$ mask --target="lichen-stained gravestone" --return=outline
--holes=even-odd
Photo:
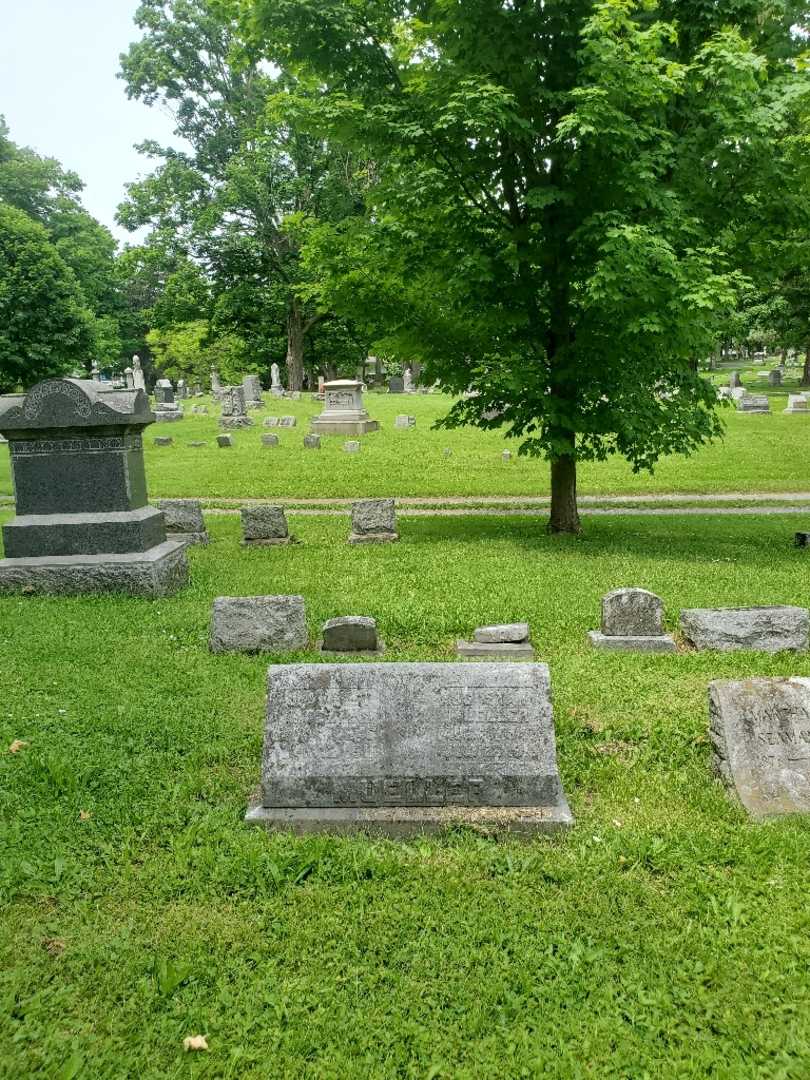
[[[303,831],[370,829],[397,835],[436,829],[459,820],[485,828],[543,831],[571,825],[573,820],[562,787],[557,765],[549,670],[545,664],[362,663],[282,665],[269,668],[261,804],[248,811],[248,822]]]
[[[55,593],[122,592],[151,596],[166,595],[186,583],[188,573],[184,544],[167,538],[162,511],[148,505],[141,432],[155,420],[144,391],[136,389],[110,390],[92,380],[48,379],[24,394],[0,397],[0,431],[9,438],[17,514],[3,529],[6,559],[0,562],[0,592],[20,590]]]
[[[714,750],[714,768],[749,813],[757,819],[795,813],[810,813],[810,678],[756,678],[743,681],[716,681],[709,685],[710,732]]]

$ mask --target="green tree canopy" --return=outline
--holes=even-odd
[[[93,321],[73,272],[58,255],[44,227],[20,210],[0,203],[0,392],[9,392],[47,378],[63,375],[83,364],[93,345],[94,337]]]
[[[426,361],[426,377],[465,395],[444,423],[504,424],[526,452],[551,460],[553,531],[578,531],[576,461],[622,453],[636,469],[652,468],[661,454],[690,452],[722,430],[713,389],[698,373],[698,359],[710,353],[764,235],[808,227],[806,115],[808,83],[790,27],[796,12],[784,3],[623,0],[464,0],[251,0],[251,23],[269,61],[316,81],[321,91],[316,101],[289,95],[299,126],[352,147],[357,155],[374,161],[365,217],[310,230],[307,259],[321,267],[319,303],[384,327],[391,344]]]

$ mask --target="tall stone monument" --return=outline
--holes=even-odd
[[[285,392],[280,380],[280,370],[277,363],[273,363],[271,366],[271,395],[275,397],[284,397]]]
[[[147,596],[164,596],[185,584],[188,575],[184,544],[167,539],[163,513],[148,505],[141,432],[155,420],[144,391],[106,389],[93,381],[68,378],[47,380],[33,387],[28,393],[0,397],[0,430],[9,440],[17,515],[2,529],[6,558],[0,562],[0,592],[28,591],[68,594],[96,592],[122,592]]]
[[[222,412],[219,423],[221,427],[230,429],[249,426],[253,426],[253,420],[247,414],[243,386],[232,386],[222,388],[219,395],[222,405]]]
[[[370,418],[363,405],[362,384],[355,380],[337,380],[324,384],[324,410],[319,417],[313,418],[311,422],[312,433],[319,434],[360,435],[379,430],[378,422]]]
[[[254,374],[244,376],[243,381],[243,386],[246,405],[246,409],[259,409],[263,407],[262,389],[259,377]]]
[[[549,669],[545,664],[375,663],[313,664],[275,665],[269,669],[261,803],[247,812],[248,822],[301,831],[377,830],[396,835],[436,830],[460,820],[482,828],[547,832],[573,823],[557,767]]]
[[[222,387],[219,373],[216,368],[211,368],[211,391],[214,398],[218,397]]]
[[[143,372],[139,355],[135,354],[132,358],[133,388],[142,390],[146,393],[146,388],[145,377]]]

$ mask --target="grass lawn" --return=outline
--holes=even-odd
[[[751,824],[711,776],[705,689],[710,678],[810,673],[810,658],[745,654],[613,655],[588,651],[584,633],[598,624],[600,595],[615,586],[637,584],[661,593],[673,628],[680,606],[808,602],[808,553],[791,548],[795,518],[590,519],[585,539],[549,539],[535,518],[403,519],[398,546],[348,548],[346,519],[291,517],[300,547],[242,550],[237,519],[211,516],[212,546],[191,551],[193,584],[178,597],[158,602],[121,598],[0,598],[0,1077],[164,1080],[168,1077],[296,1078],[718,1078],[806,1080],[810,1073],[810,820]],[[351,613],[376,615],[391,660],[448,660],[454,639],[484,621],[530,619],[540,656],[551,664],[561,773],[578,824],[565,837],[499,842],[463,830],[413,842],[270,835],[244,827],[241,816],[259,777],[267,657],[211,657],[205,643],[214,595],[302,592],[313,637],[326,617]],[[301,454],[298,474],[276,453],[280,473],[233,472],[232,486],[326,482],[331,454]],[[170,459],[150,462],[163,494],[200,492]],[[396,446],[389,460],[402,461],[397,483],[439,475]],[[739,418],[762,434],[802,418]],[[208,1035],[209,1053],[183,1054],[182,1040],[190,1034]],[[6,748],[17,738],[29,744],[13,755]],[[346,486],[354,461],[340,461]],[[361,460],[374,460],[369,438]]]
[[[548,495],[548,465],[543,461],[517,457],[517,442],[505,440],[502,433],[465,429],[449,432],[432,430],[432,424],[449,410],[451,399],[440,396],[370,394],[365,397],[369,413],[381,423],[381,431],[363,437],[361,454],[345,454],[341,437],[324,437],[321,451],[303,450],[310,417],[321,412],[321,404],[312,400],[271,402],[262,413],[254,413],[255,427],[235,433],[235,448],[220,451],[216,445],[218,407],[207,417],[188,416],[179,423],[150,426],[145,437],[149,489],[152,497],[300,497]],[[810,416],[784,415],[788,392],[797,392],[800,369],[791,369],[781,391],[770,391],[771,415],[741,415],[726,408],[727,428],[725,439],[689,458],[671,457],[661,462],[654,475],[636,474],[619,458],[596,464],[583,463],[578,471],[581,494],[629,494],[667,492],[795,491],[810,487],[806,464],[810,430]],[[281,444],[271,449],[261,447],[262,417],[272,414],[297,416],[296,429],[273,429]],[[0,445],[0,494],[12,493],[7,447]],[[764,368],[742,373],[747,387],[764,391]],[[409,413],[417,417],[416,429],[395,431],[393,423],[397,413]],[[172,435],[175,446],[156,449],[152,441],[156,435]],[[503,463],[500,452],[507,447],[513,450],[513,460]],[[192,441],[207,441],[205,449],[187,446]],[[715,382],[727,382],[728,371],[715,375]],[[442,455],[445,448],[452,449],[452,457]]]

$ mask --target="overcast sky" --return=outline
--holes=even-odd
[[[124,185],[151,169],[149,160],[137,154],[132,145],[148,137],[165,143],[171,140],[172,120],[158,105],[151,108],[127,99],[123,82],[116,78],[119,54],[139,35],[132,19],[138,0],[0,0],[0,111],[9,126],[12,140],[60,161],[65,167],[75,170],[85,183],[83,205],[121,240],[132,237],[114,223],[115,208],[125,195]]]

